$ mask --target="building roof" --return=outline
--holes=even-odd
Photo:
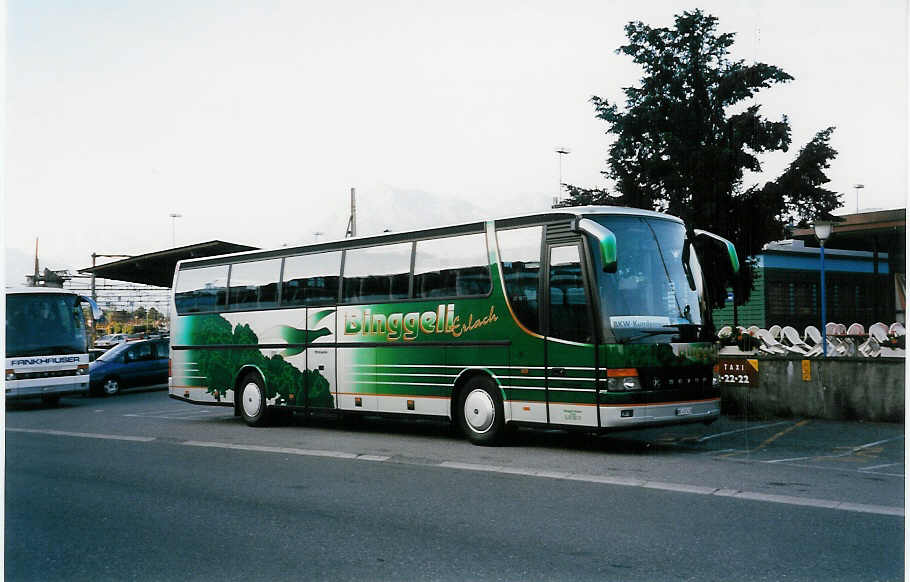
[[[866,212],[840,216],[842,221],[836,222],[831,237],[826,244],[826,253],[830,249],[854,250],[887,253],[889,265],[894,272],[904,272],[906,260],[906,208]],[[805,241],[806,245],[817,247],[818,243],[812,228],[798,228],[793,231],[793,238]]]
[[[176,263],[181,260],[254,250],[258,248],[250,246],[216,240],[206,242],[168,249],[131,257],[102,265],[80,269],[81,273],[93,274],[101,278],[165,287],[171,287]]]
[[[899,242],[905,247],[906,217],[906,208],[899,209],[865,212],[840,216],[843,220],[835,223],[833,233],[825,247],[849,250],[873,250],[875,237],[879,239],[879,248],[885,251],[892,243]],[[811,246],[818,246],[813,228],[796,228],[793,233],[793,238],[804,240]]]

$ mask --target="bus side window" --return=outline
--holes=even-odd
[[[497,237],[502,270],[505,281],[506,292],[511,309],[521,324],[531,331],[537,333],[541,331],[538,301],[539,293],[539,281],[542,226],[503,230],[497,230]]]
[[[578,245],[550,247],[549,295],[549,336],[590,344],[593,340]]]
[[[482,233],[418,241],[416,245],[414,275],[414,293],[416,298],[426,298],[485,295],[490,292],[491,284],[485,237]]]
[[[259,309],[277,306],[277,289],[280,270],[280,259],[271,259],[271,260],[247,262],[233,264],[230,271],[229,292],[229,304],[231,308]]]
[[[333,304],[337,301],[341,264],[341,251],[332,252],[320,253],[285,258],[281,302],[283,306],[325,305]]]
[[[217,311],[222,310],[226,306],[228,269],[227,265],[181,270],[178,275],[175,292],[175,302],[178,314],[184,314]]]
[[[407,242],[380,246],[360,248],[346,250],[342,283],[342,303],[370,303],[409,298],[410,271],[412,243]]]

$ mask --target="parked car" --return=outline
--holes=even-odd
[[[120,392],[122,388],[130,386],[142,386],[168,383],[168,373],[169,343],[164,340],[140,340],[116,345],[89,364],[90,390],[93,394],[111,396]]]
[[[124,342],[127,340],[127,334],[119,333],[115,334],[111,334],[103,336],[94,342],[94,347],[103,349],[107,349]]]

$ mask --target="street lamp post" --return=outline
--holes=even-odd
[[[170,213],[169,215],[171,219],[172,223],[172,248],[176,248],[175,239],[175,223],[177,218],[181,218],[183,214],[175,213]]]
[[[859,190],[864,188],[864,184],[855,184],[854,187],[856,194],[856,212],[858,215],[859,211]]]
[[[826,310],[825,274],[824,259],[824,250],[826,240],[831,236],[833,229],[833,222],[825,220],[819,220],[814,225],[814,232],[820,244],[820,270],[821,292],[821,334],[822,340],[823,356],[827,358]]]
[[[565,147],[559,147],[554,151],[558,154],[559,164],[559,178],[557,194],[556,200],[557,204],[560,200],[562,191],[562,168],[563,156],[571,153],[571,150]]]

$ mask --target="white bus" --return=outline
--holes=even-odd
[[[724,305],[727,282],[740,265],[732,244],[707,232],[687,230],[680,219],[654,212],[616,207],[565,208],[518,217],[287,248],[181,261],[177,266],[171,301],[171,397],[188,403],[230,406],[252,426],[267,424],[273,412],[332,410],[345,414],[388,414],[451,418],[471,441],[480,444],[496,442],[508,425],[554,426],[598,430],[715,420],[720,415],[720,390],[712,375],[717,356],[710,308]]]
[[[62,395],[87,392],[89,387],[89,364],[87,327],[82,307],[83,303],[89,304],[94,318],[101,317],[101,311],[92,299],[66,289],[24,287],[6,289],[5,393],[7,400],[26,398],[42,398],[48,405],[56,405]]]

